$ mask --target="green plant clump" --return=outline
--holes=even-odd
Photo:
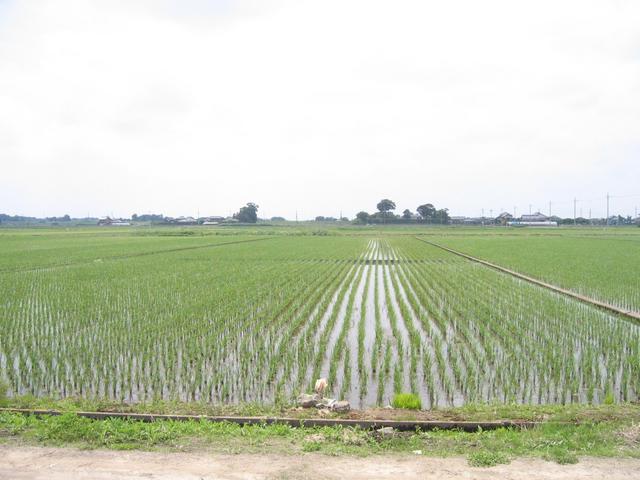
[[[510,459],[504,454],[500,452],[484,451],[479,451],[469,455],[468,460],[469,464],[474,467],[490,467],[495,466],[501,464],[506,464],[510,463]]]
[[[7,395],[8,387],[7,383],[2,380],[0,380],[0,406],[4,406],[7,401]]]
[[[394,395],[392,405],[395,408],[403,409],[420,410],[422,406],[420,397],[412,393],[399,393]]]

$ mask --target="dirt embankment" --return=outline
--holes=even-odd
[[[0,479],[25,480],[63,480],[72,479],[113,480],[135,480],[152,478],[162,480],[185,479],[340,479],[345,478],[356,479],[452,479],[456,478],[475,479],[571,479],[582,478],[610,480],[640,478],[640,460],[626,459],[583,459],[576,465],[560,465],[540,460],[524,459],[490,468],[471,468],[464,458],[431,458],[419,456],[373,457],[333,457],[311,454],[293,456],[281,455],[221,455],[209,453],[181,453],[90,451],[56,448],[0,446]]]

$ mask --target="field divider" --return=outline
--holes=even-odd
[[[523,274],[518,272],[487,261],[455,250],[425,239],[415,237],[419,241],[428,244],[469,260],[487,266],[491,268],[536,285],[553,291],[610,312],[630,318],[636,322],[640,322],[640,312],[620,308],[605,302],[600,301],[544,281]]]
[[[167,421],[177,421],[181,422],[196,421],[219,423],[225,422],[240,425],[287,425],[295,428],[314,427],[333,427],[337,426],[356,427],[366,430],[372,430],[387,427],[391,427],[398,431],[459,430],[469,432],[476,432],[480,430],[495,430],[501,428],[516,428],[521,429],[532,428],[549,422],[510,420],[486,421],[468,421],[410,420],[377,420],[311,418],[272,417],[211,416],[199,415],[137,413],[113,412],[68,412],[56,410],[8,408],[0,408],[0,413],[8,413],[37,416],[60,416],[67,413],[71,413],[79,417],[95,420],[103,420],[116,419],[146,422]],[[573,422],[552,422],[564,424],[576,424]]]

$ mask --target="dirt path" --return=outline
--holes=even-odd
[[[185,479],[348,479],[451,479],[455,478],[476,479],[575,479],[579,478],[600,479],[625,479],[640,478],[640,460],[624,459],[582,459],[579,464],[563,466],[540,460],[517,460],[508,465],[502,465],[490,468],[472,468],[464,458],[392,457],[373,456],[368,458],[348,457],[333,457],[311,454],[291,456],[281,455],[220,455],[213,453],[165,453],[151,452],[85,451],[76,449],[0,446],[0,479],[23,480],[49,480],[90,479],[94,480]]]

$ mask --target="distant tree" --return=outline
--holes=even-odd
[[[436,211],[435,218],[435,223],[444,224],[449,224],[450,220],[450,218],[448,214],[448,210],[449,209],[445,208],[444,209],[440,209]]]
[[[406,209],[403,211],[402,218],[406,220],[410,220],[412,217],[412,212],[408,209]]]
[[[382,214],[387,213],[387,212],[395,210],[396,207],[395,203],[391,200],[387,199],[383,199],[377,204],[377,208]]]
[[[433,221],[436,214],[436,209],[432,204],[429,203],[418,206],[416,209],[422,220],[429,222]]]
[[[361,211],[356,214],[356,221],[359,223],[363,224],[367,224],[369,220],[370,215],[366,212],[365,211]]]
[[[348,222],[349,220],[349,218],[344,216],[343,215],[340,219],[340,221],[344,222]]]
[[[132,221],[137,221],[138,217],[137,213],[133,213],[131,217]]]
[[[276,222],[282,222],[287,220],[283,217],[279,216],[274,216],[273,218],[272,216],[270,220]]]
[[[233,218],[237,219],[239,222],[246,223],[257,223],[257,213],[259,206],[254,203],[250,202],[245,206],[241,207],[238,213],[234,214]]]
[[[66,214],[60,219],[63,221],[70,221],[71,219],[69,215],[67,214]]]

